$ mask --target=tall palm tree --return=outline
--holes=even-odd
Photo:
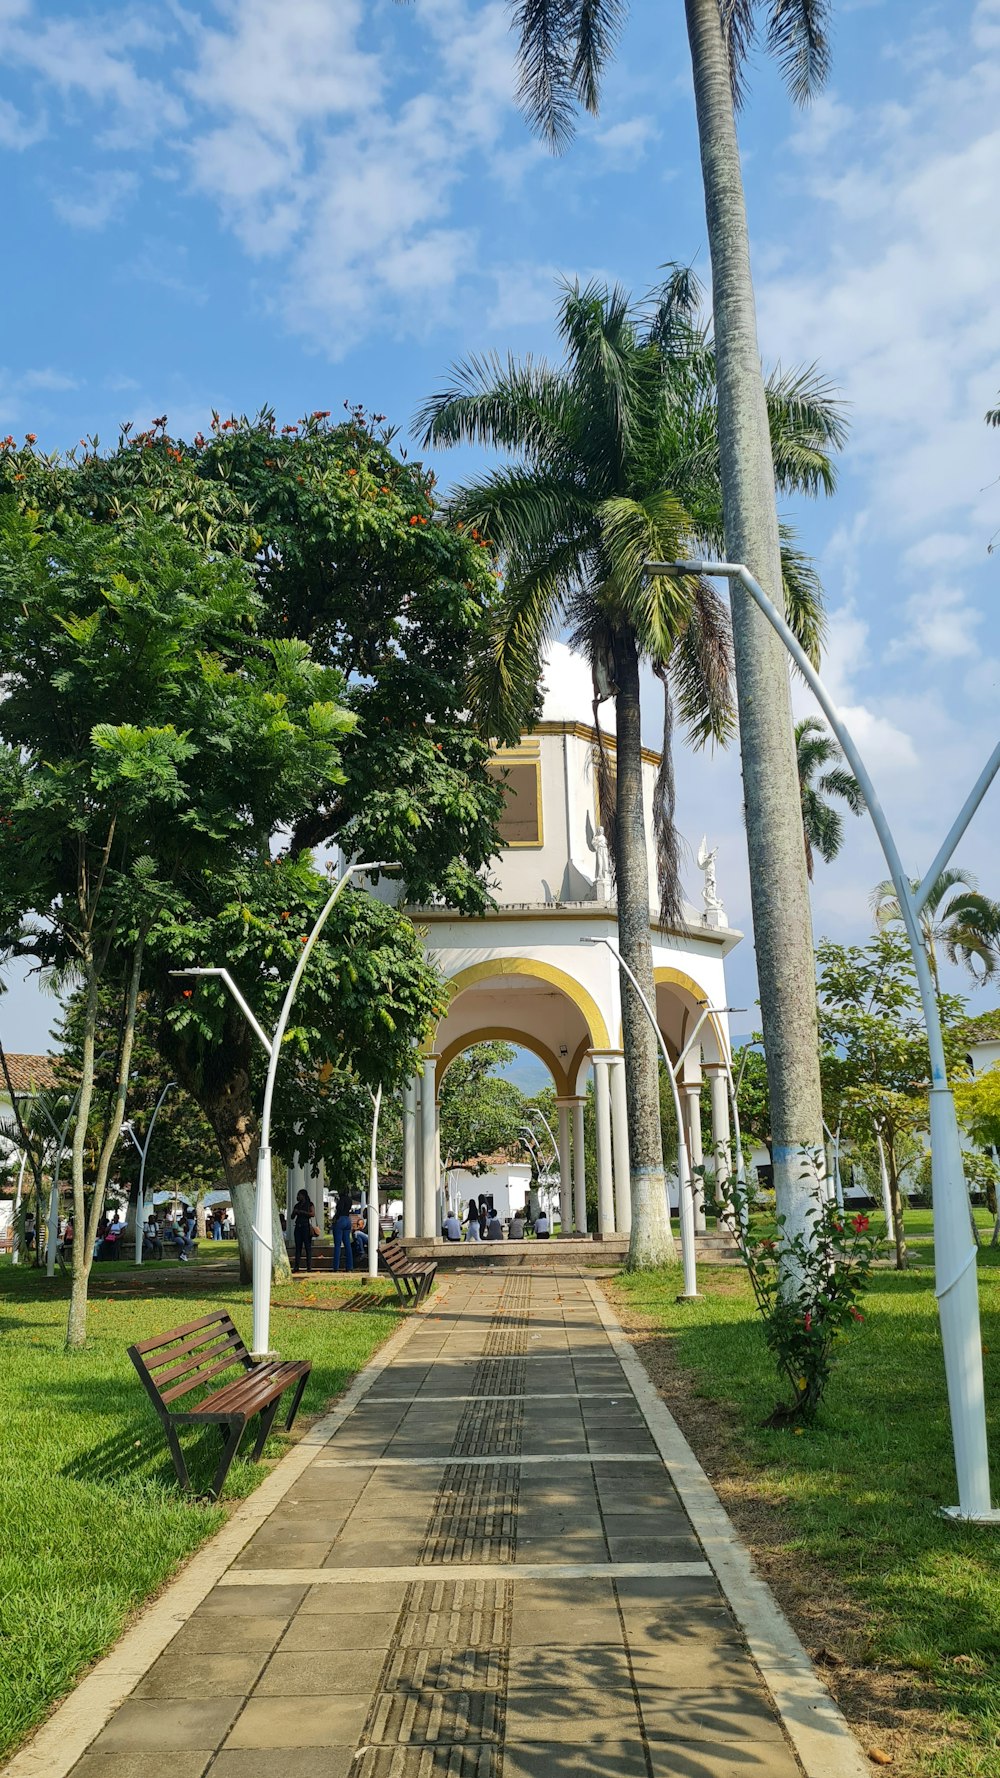
[[[725,504],[725,542],[728,559],[746,564],[779,608],[782,590],[779,534],[765,392],[758,345],[745,199],[736,127],[746,64],[760,24],[795,101],[805,103],[824,82],[830,61],[825,31],[831,0],[683,0],[693,71],[711,263],[718,377],[718,420]],[[775,1187],[787,1232],[809,1234],[808,1214],[819,1183],[807,1180],[806,1157],[822,1150],[822,1117],[813,948],[807,879],[796,811],[796,764],[785,649],[742,586],[732,584],[732,615],[754,933],[775,1140]],[[519,38],[521,95],[530,123],[557,148],[569,138],[576,105],[598,112],[603,69],[612,55],[626,14],[625,0],[511,0]]]
[[[491,356],[456,367],[451,385],[431,398],[418,416],[426,445],[485,444],[514,454],[513,461],[455,490],[450,503],[456,521],[471,525],[498,548],[505,578],[496,635],[473,686],[481,717],[496,737],[512,740],[532,717],[545,642],[564,621],[592,664],[596,700],[616,696],[616,816],[612,824],[622,953],[649,998],[654,997],[640,731],[640,662],[647,659],[662,682],[664,702],[663,762],[653,811],[663,918],[675,921],[680,915],[671,743],[674,704],[689,739],[697,746],[728,739],[734,724],[729,616],[713,587],[701,579],[647,578],[644,564],[721,544],[722,501],[712,340],[695,319],[699,294],[691,273],[676,269],[645,313],[616,288],[564,286],[558,327],[567,350],[563,367]],[[631,1267],[656,1264],[673,1250],[663,1180],[656,1040],[632,989],[622,981],[632,1201]],[[767,385],[781,487],[814,491],[833,484],[829,452],[842,433],[838,410],[816,376],[785,373]],[[815,654],[822,625],[817,577],[790,540],[785,568],[787,602],[805,645]]]
[[[865,807],[859,783],[844,766],[840,747],[821,718],[809,717],[795,723],[795,739],[807,873],[811,881],[814,874],[814,856],[817,852],[826,862],[831,862],[839,853],[843,840],[843,819],[841,814],[827,799],[834,796],[845,802],[853,814],[860,815]]]
[[[1000,905],[979,892],[976,877],[971,873],[956,866],[941,871],[926,899],[920,917],[922,935],[930,964],[936,992],[940,993],[938,950],[943,950],[949,962],[962,964],[977,983],[992,977],[1000,968]],[[872,905],[877,925],[882,926],[902,918],[893,883],[886,879],[873,890]],[[911,886],[915,891],[919,885],[912,880]]]

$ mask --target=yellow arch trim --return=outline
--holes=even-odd
[[[591,1046],[600,1049],[613,1047],[603,1015],[588,990],[566,972],[549,963],[526,957],[503,957],[471,965],[457,972],[448,982],[452,1000],[464,991],[481,981],[504,976],[524,976],[543,981],[561,990],[579,1010],[588,1028]],[[426,1053],[432,1053],[433,1043],[426,1046]]]
[[[669,985],[683,988],[691,994],[699,1007],[707,1006],[708,998],[704,989],[695,980],[685,973],[671,966],[660,965],[654,967],[654,985]],[[722,1033],[715,1015],[709,1015],[709,1021],[715,1034],[717,1043],[722,1054],[727,1053]]]
[[[468,1048],[479,1042],[495,1040],[509,1042],[528,1049],[546,1065],[552,1074],[558,1097],[571,1096],[567,1072],[558,1058],[534,1037],[514,1028],[495,1026],[481,1027],[474,1032],[455,1038],[440,1054],[437,1070],[437,1080],[439,1085],[451,1063]]]

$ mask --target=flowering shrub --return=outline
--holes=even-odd
[[[766,1341],[791,1389],[792,1401],[778,1403],[767,1423],[779,1427],[796,1421],[810,1425],[815,1418],[833,1366],[832,1350],[837,1337],[865,1319],[857,1304],[868,1281],[882,1231],[873,1229],[868,1215],[841,1210],[835,1202],[817,1203],[810,1215],[811,1227],[808,1235],[785,1236],[785,1217],[778,1217],[778,1239],[756,1234],[748,1216],[737,1215],[733,1232],[748,1270],[757,1305],[763,1319]]]

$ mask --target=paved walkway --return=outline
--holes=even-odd
[[[673,1483],[588,1279],[517,1274],[455,1278],[337,1431],[308,1461],[266,1519],[72,1768],[73,1778],[423,1778],[795,1778],[801,1769]]]

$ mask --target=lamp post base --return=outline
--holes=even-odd
[[[678,1302],[692,1302],[704,1300],[704,1294],[696,1291],[687,1291],[678,1294],[675,1300]]]
[[[991,1508],[981,1512],[963,1513],[959,1506],[938,1508],[938,1515],[961,1523],[984,1525],[990,1525],[1000,1527],[1000,1508]]]

